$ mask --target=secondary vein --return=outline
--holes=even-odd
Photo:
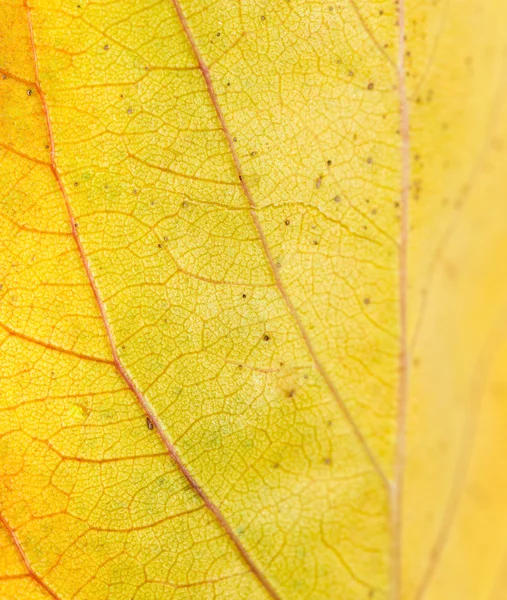
[[[258,208],[246,181],[232,135],[227,125],[213,85],[210,71],[201,54],[188,22],[178,0],[171,0],[175,9],[183,29],[197,61],[218,119],[226,139],[243,192],[248,202],[251,217],[276,286],[292,317],[306,346],[316,368],[322,377],[344,416],[361,447],[387,491],[390,489],[390,484],[382,468],[338,391],[331,377],[320,360],[308,334],[296,309],[282,282],[276,263],[272,255],[258,215]]]
[[[405,65],[406,39],[405,8],[404,1],[400,0],[398,7],[398,29],[399,33],[398,48],[398,88],[400,112],[401,160],[401,195],[400,199],[401,217],[399,247],[399,273],[398,286],[400,325],[399,373],[395,454],[394,482],[390,502],[392,543],[391,548],[391,599],[400,600],[402,591],[401,570],[402,536],[402,513],[403,491],[406,456],[406,426],[409,395],[409,369],[410,363],[408,343],[407,304],[408,247],[409,227],[409,200],[411,171],[410,156],[410,127]]]
[[[178,467],[190,486],[198,495],[224,531],[233,543],[241,557],[252,573],[274,600],[282,600],[249,555],[246,549],[216,504],[212,502],[200,485],[192,475],[172,444],[157,414],[149,402],[144,396],[122,363],[118,354],[112,330],[109,323],[105,306],[101,299],[97,285],[76,226],[76,219],[66,190],[57,168],[55,156],[55,142],[49,115],[49,110],[46,98],[41,85],[39,73],[37,51],[35,42],[31,12],[28,0],[24,0],[24,6],[26,10],[34,65],[35,79],[35,88],[40,98],[45,118],[50,148],[50,168],[55,178],[63,198],[70,222],[73,237],[83,266],[103,322],[106,334],[111,350],[114,366],[136,398],[159,436],[169,455]]]

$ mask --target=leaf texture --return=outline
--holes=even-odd
[[[0,598],[77,600],[246,599],[502,600],[507,592],[507,477],[503,462],[507,421],[507,213],[505,191],[507,9],[501,0],[336,2],[239,0],[7,0],[0,9],[0,150],[2,154],[0,205],[0,386]]]

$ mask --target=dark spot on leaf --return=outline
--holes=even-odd
[[[149,430],[153,430],[154,426],[151,420],[147,417],[146,419],[146,423]]]
[[[30,89],[28,89],[26,93],[27,93],[27,96],[31,96],[33,93],[34,92]]]
[[[374,87],[374,83],[370,82],[367,87],[369,89],[367,90],[372,90]]]
[[[270,339],[269,335],[264,335],[264,338],[263,338],[266,342],[270,340]]]
[[[369,297],[365,297],[367,298],[364,298],[364,304],[369,305],[370,303],[371,302]]]
[[[288,220],[285,220],[285,224],[286,226],[290,225],[290,220],[286,219]]]

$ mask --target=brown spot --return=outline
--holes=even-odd
[[[154,428],[154,426],[152,422],[148,416],[146,419],[146,423],[149,430],[153,430]]]

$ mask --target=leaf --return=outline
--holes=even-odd
[[[501,600],[507,593],[507,474],[503,462],[507,416],[507,211],[505,201],[506,85],[505,4],[499,0],[450,2],[277,1],[5,0],[0,21],[2,182],[0,198],[1,232],[0,597],[5,599],[146,600],[194,598],[285,599]]]

